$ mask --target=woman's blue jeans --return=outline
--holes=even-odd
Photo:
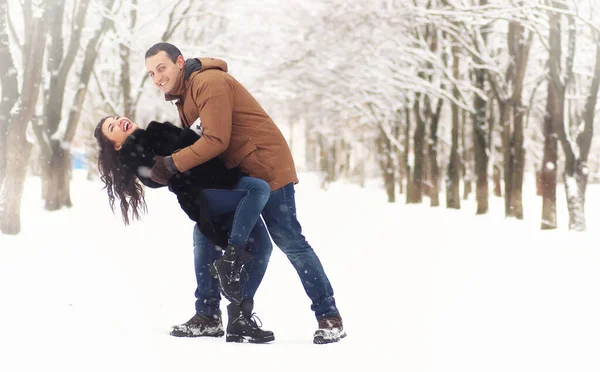
[[[207,204],[208,213],[213,216],[229,213],[233,213],[233,219],[230,234],[229,243],[237,247],[249,250],[254,258],[244,266],[248,277],[243,275],[241,284],[242,298],[253,298],[264,276],[272,250],[272,244],[265,226],[259,217],[270,195],[270,188],[265,181],[251,177],[242,177],[232,189],[204,189],[203,191]],[[197,282],[196,297],[196,314],[208,316],[214,314],[219,310],[220,294],[217,281],[209,273],[209,267],[215,260],[221,256],[223,247],[218,247],[203,236],[196,225],[194,231],[194,262]]]

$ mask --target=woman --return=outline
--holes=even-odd
[[[243,296],[240,276],[243,267],[250,273],[249,264],[253,257],[246,249],[251,231],[256,228],[263,234],[268,234],[260,218],[260,214],[270,195],[270,187],[263,180],[246,176],[237,168],[227,170],[220,158],[215,158],[186,172],[178,174],[169,181],[169,189],[175,193],[182,208],[190,218],[196,222],[199,230],[217,246],[226,246],[225,254],[211,265],[211,273],[218,279],[223,295],[239,308],[243,300],[251,300],[263,276],[272,249],[270,239],[260,239],[268,243],[256,248],[261,258],[262,267],[253,271],[251,275],[246,275],[245,287],[251,286],[251,290],[245,290]],[[151,180],[149,171],[154,164],[154,156],[167,156],[179,149],[190,145],[198,139],[199,135],[190,129],[181,129],[169,123],[151,122],[145,130],[126,117],[110,116],[100,120],[94,134],[100,147],[98,162],[100,173],[109,197],[109,203],[114,211],[114,201],[118,199],[125,224],[129,224],[130,216],[138,220],[146,208],[143,189],[137,180],[149,187],[155,188],[163,186]],[[260,334],[252,342],[267,342],[274,336]]]

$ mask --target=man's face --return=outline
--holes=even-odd
[[[113,116],[106,119],[102,125],[101,130],[105,137],[113,143],[116,151],[118,151],[127,138],[137,129],[138,129],[138,125],[127,118],[123,117]]]
[[[179,56],[174,64],[165,51],[161,51],[153,56],[147,58],[145,62],[146,68],[149,75],[152,79],[154,83],[163,93],[167,94],[171,93],[176,83],[185,62],[183,56]]]

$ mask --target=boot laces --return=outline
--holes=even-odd
[[[255,314],[257,313],[252,313],[247,319],[249,322],[258,328],[262,328],[263,324],[259,317]]]
[[[236,322],[240,321],[241,322],[246,322],[250,324],[254,328],[262,328],[263,324],[259,317],[255,314],[257,313],[253,313],[249,316],[247,316],[243,314],[239,314],[241,315],[234,321]]]

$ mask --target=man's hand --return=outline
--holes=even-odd
[[[177,174],[179,172],[175,165],[171,156],[164,157],[162,156],[155,156],[155,162],[154,166],[150,169],[149,174],[151,179],[155,182],[163,185],[167,185],[170,178]]]

